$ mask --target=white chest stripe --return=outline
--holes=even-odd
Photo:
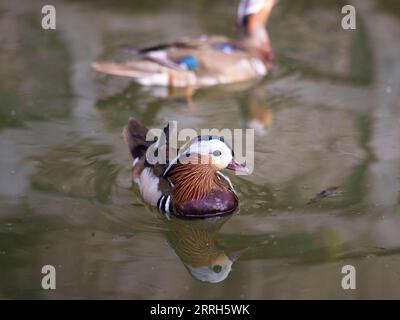
[[[165,204],[165,211],[168,213],[170,213],[170,196],[168,196]]]
[[[167,213],[170,213],[170,196],[163,196],[165,195],[161,196],[157,202],[157,207],[161,210]]]
[[[133,160],[132,167],[134,167],[139,161],[139,157],[138,157]]]

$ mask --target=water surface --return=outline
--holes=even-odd
[[[122,45],[148,45],[186,35],[193,36],[216,33],[234,35],[235,7],[230,0],[212,1],[53,1],[57,11],[57,31],[44,31],[40,27],[42,1],[20,2],[1,0],[0,7],[1,50],[0,58],[0,298],[116,298],[167,299],[354,298],[400,298],[400,206],[399,202],[400,164],[400,98],[400,5],[395,1],[352,0],[357,9],[357,31],[346,31],[340,28],[342,1],[282,0],[271,16],[269,29],[276,55],[274,70],[263,82],[198,90],[189,104],[182,92],[143,88],[125,79],[96,74],[90,70],[90,62],[120,55]],[[170,119],[197,130],[203,128],[255,128],[255,170],[251,176],[231,177],[241,200],[240,212],[223,220],[196,221],[168,220],[142,202],[130,179],[130,157],[121,137],[121,129],[131,115],[150,127],[160,127]],[[57,272],[57,290],[41,290],[41,267],[47,264],[55,265]],[[341,289],[342,267],[348,264],[355,266],[357,273],[357,290]],[[325,197],[315,197],[318,193],[337,186]]]

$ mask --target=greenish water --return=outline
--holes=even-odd
[[[186,35],[195,36],[205,33],[234,34],[235,5],[230,1],[119,1],[52,1],[57,10],[57,31],[45,31],[40,28],[42,1],[20,2],[1,0],[0,5],[0,269],[0,298],[23,298],[48,299],[71,298],[211,299],[400,298],[400,143],[400,35],[399,4],[395,1],[350,1],[357,8],[357,31],[346,31],[340,28],[342,1],[281,0],[270,20],[269,29],[276,56],[276,65],[266,80],[259,83],[199,90],[189,105],[177,89],[165,96],[166,90],[143,88],[125,79],[96,74],[90,70],[90,63],[97,59],[117,56],[121,45],[148,45]],[[177,120],[181,126],[195,128],[257,128],[255,139],[255,170],[249,177],[231,177],[241,200],[240,212],[225,220],[197,221],[167,220],[154,210],[144,205],[130,179],[131,160],[121,136],[121,129],[129,116],[134,116],[150,127],[161,127],[167,120]],[[57,290],[41,290],[42,265],[53,264],[57,271]],[[343,290],[341,268],[349,263],[357,269],[357,290]],[[226,278],[218,283],[207,283],[198,280],[210,274]],[[333,194],[309,203],[319,192],[337,186]]]

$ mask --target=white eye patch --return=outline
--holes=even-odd
[[[185,153],[188,158],[190,155],[195,154],[210,156],[212,160],[212,162],[217,168],[222,169],[226,167],[231,162],[233,157],[231,149],[223,142],[217,139],[213,139],[208,141],[200,141],[193,144],[187,149]]]
[[[231,162],[233,158],[232,151],[224,142],[218,139],[213,139],[209,140],[202,140],[193,142],[189,147],[185,148],[179,153],[177,157],[173,159],[165,170],[163,174],[165,176],[173,165],[178,162],[185,163],[186,159],[195,154],[209,156],[213,159],[213,164],[217,165],[218,168],[222,169],[226,167]],[[192,162],[192,159],[188,160]]]
[[[216,139],[211,139],[213,140],[205,141],[200,141],[192,144],[186,151],[186,153],[194,154],[207,155],[222,156],[227,155],[231,155],[231,151],[225,143],[221,141]]]

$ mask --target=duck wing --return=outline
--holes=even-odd
[[[252,52],[243,47],[240,42],[221,36],[205,36],[197,38],[184,38],[178,41],[134,50],[135,54],[133,58],[123,62],[96,62],[91,65],[96,70],[108,74],[131,77],[137,82],[143,85],[185,87],[191,86],[198,87],[229,83],[248,80],[266,74],[266,69],[261,59],[257,56],[257,52]]]
[[[165,163],[162,162],[152,163],[147,160],[146,154],[149,148],[153,147],[160,152],[165,148],[169,146],[168,132],[170,128],[169,124],[164,130],[164,135],[166,138],[161,137],[157,140],[149,131],[150,130],[133,118],[129,118],[127,125],[123,128],[123,136],[127,144],[133,159],[132,171],[134,182],[139,186],[140,192],[145,201],[153,205],[157,206],[161,199],[164,206],[172,188],[168,178],[164,177],[163,173],[168,163],[168,156]]]

